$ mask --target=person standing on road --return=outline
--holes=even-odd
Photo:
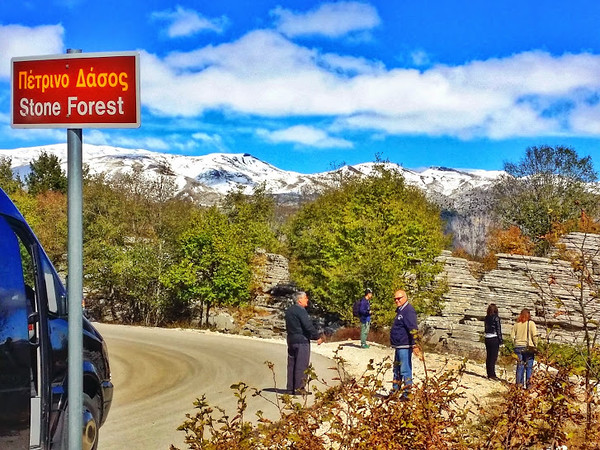
[[[395,350],[394,365],[393,376],[394,374],[393,391],[398,391],[402,385],[405,387],[401,397],[406,398],[412,385],[412,352],[419,357],[421,354],[417,342],[418,325],[416,312],[414,308],[408,301],[407,293],[403,290],[399,290],[395,292],[394,299],[396,307],[396,315],[390,333],[390,339],[391,345]]]
[[[287,375],[287,390],[291,395],[302,394],[309,394],[305,387],[306,383],[306,374],[310,361],[310,340],[317,340],[318,346],[323,342],[323,338],[314,326],[306,310],[308,303],[308,298],[305,292],[300,291],[295,294],[295,303],[286,310],[285,315],[287,338],[287,350],[288,354]]]
[[[368,334],[370,329],[371,319],[371,308],[370,301],[373,295],[371,288],[366,288],[363,298],[360,300],[358,312],[361,325],[361,332],[360,336],[361,340],[361,348],[365,349],[370,347],[367,343]]]
[[[500,346],[503,344],[503,339],[500,319],[498,315],[498,308],[494,303],[488,304],[487,313],[484,322],[485,341],[486,353],[486,365],[487,377],[491,379],[498,380],[495,370],[497,360]]]
[[[534,350],[537,345],[537,329],[535,324],[531,319],[530,309],[524,308],[518,317],[512,329],[511,335],[514,343],[514,351],[518,359],[516,370],[516,385],[528,387],[532,373],[534,358]]]

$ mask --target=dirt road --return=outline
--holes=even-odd
[[[185,420],[185,414],[193,411],[193,401],[204,393],[211,404],[223,407],[229,412],[234,412],[236,401],[229,386],[242,380],[252,387],[271,390],[285,388],[286,356],[285,343],[258,339],[243,338],[193,330],[165,329],[99,324],[94,324],[105,338],[108,346],[113,382],[115,386],[113,405],[107,421],[101,429],[99,450],[143,450],[168,449],[170,444],[185,450],[184,433],[175,429]],[[277,418],[277,409],[264,400],[249,398],[248,418],[254,418],[254,412],[260,408],[268,418]],[[332,377],[332,361],[313,352],[311,360],[319,377]],[[276,386],[271,373],[264,363],[267,359],[275,364],[276,374]],[[265,394],[274,401],[276,394],[272,391]]]

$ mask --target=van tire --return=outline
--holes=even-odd
[[[83,396],[83,427],[82,450],[96,450],[98,446],[100,421],[100,409],[98,403],[98,396],[93,399],[84,393]]]
[[[99,427],[99,410],[98,401],[93,399],[84,393],[83,398],[82,412],[83,416],[82,445],[82,450],[97,450],[99,439],[98,431]],[[56,440],[52,446],[52,450],[68,450],[69,435],[68,424],[69,409],[67,405],[67,408],[61,419],[59,426],[59,430],[56,436]]]

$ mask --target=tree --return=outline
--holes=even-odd
[[[439,210],[429,202],[418,188],[408,186],[401,175],[378,164],[373,175],[362,179],[358,177],[345,181],[341,187],[329,190],[315,201],[305,205],[289,223],[288,237],[292,274],[301,287],[309,291],[315,304],[327,311],[336,313],[347,320],[351,318],[351,304],[361,295],[364,288],[369,287],[374,290],[373,305],[375,323],[388,323],[394,313],[390,301],[395,288],[405,288],[411,292],[413,302],[420,311],[434,311],[441,294],[435,281],[442,268],[435,260],[446,242]]]
[[[192,209],[188,202],[177,200],[170,196],[170,183],[160,177],[156,180],[148,178],[139,170],[134,170],[131,174],[109,177],[103,174],[86,177],[84,185],[84,263],[86,288],[89,292],[88,305],[99,317],[106,309],[112,311],[112,316],[125,322],[157,325],[184,318],[189,311],[184,304],[178,301],[160,281],[162,276],[175,264],[176,245],[182,231],[187,228]]]
[[[250,301],[250,287],[252,276],[250,261],[255,251],[250,251],[238,234],[238,229],[230,223],[227,216],[214,206],[198,213],[188,231],[184,233],[180,241],[180,254],[176,263],[161,278],[161,282],[183,303],[188,305],[199,304],[202,310],[206,308],[205,318],[207,322],[211,307],[215,305],[224,305],[237,306]]]
[[[593,168],[591,157],[580,158],[574,150],[568,147],[555,146],[527,147],[525,157],[517,163],[505,163],[504,168],[507,174],[499,179],[494,188],[497,204],[496,211],[506,227],[513,225],[519,226],[522,234],[532,240],[535,245],[537,255],[544,255],[548,248],[546,236],[552,230],[553,224],[560,224],[578,218],[582,211],[595,216],[598,212],[598,195],[592,188],[592,183],[597,180],[597,174]]]
[[[262,248],[268,251],[277,251],[280,246],[276,236],[275,211],[275,200],[268,192],[263,182],[254,188],[251,195],[246,195],[241,187],[228,192],[221,204],[223,211],[232,225],[238,229],[239,241],[248,246],[248,250],[253,252],[258,248]]]
[[[5,157],[0,157],[0,186],[9,196],[22,188],[22,183],[19,177],[15,177],[12,171],[12,162],[11,158]]]
[[[57,191],[66,194],[67,190],[67,176],[61,168],[59,158],[55,155],[42,151],[37,159],[31,160],[30,165],[31,173],[25,177],[29,193],[33,195],[48,191]]]

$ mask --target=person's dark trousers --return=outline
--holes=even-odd
[[[486,337],[485,342],[487,356],[486,357],[486,369],[488,378],[496,378],[495,368],[498,357],[499,349],[499,341],[497,337],[487,338]]]
[[[292,393],[296,390],[305,388],[306,378],[305,372],[308,367],[310,359],[310,343],[299,343],[297,344],[288,344],[288,354],[287,377],[287,390]]]

